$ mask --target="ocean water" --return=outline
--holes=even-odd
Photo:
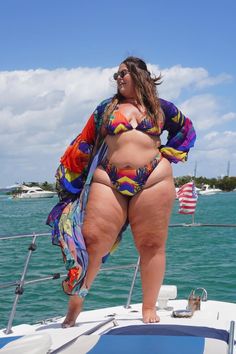
[[[236,228],[209,228],[205,227],[197,228],[174,228],[170,227],[167,245],[167,263],[164,284],[174,284],[178,286],[178,298],[187,298],[192,288],[202,287],[207,288],[209,299],[236,302]],[[57,203],[57,198],[37,200],[13,200],[0,194],[0,236],[23,234],[50,232],[50,228],[44,224],[50,209]],[[18,302],[14,325],[22,323],[32,323],[51,317],[64,315],[66,311],[68,298],[63,292],[61,286],[61,279],[38,283],[25,285],[23,294]],[[120,270],[100,271],[86,300],[84,309],[90,309],[125,304],[132,279],[133,270]],[[199,196],[195,216],[195,223],[205,223],[236,224],[236,192],[231,192],[207,196]],[[50,235],[37,238],[37,250],[32,254],[26,280],[30,280],[58,273],[65,274],[59,247],[51,245]],[[19,280],[21,275],[31,239],[6,240],[0,240],[0,284]],[[131,232],[127,229],[119,248],[113,255],[109,257],[104,267],[110,267],[114,265],[125,265],[137,262],[137,253],[134,247]],[[5,328],[15,296],[15,287],[0,288],[0,328]],[[171,224],[178,223],[189,223],[193,220],[191,215],[182,215],[178,213],[178,203],[176,199],[171,218]],[[132,302],[141,302],[141,291],[140,278],[138,274],[132,298]]]

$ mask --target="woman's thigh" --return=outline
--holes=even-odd
[[[164,180],[168,177],[172,177],[173,178],[172,168],[171,164],[167,159],[163,157],[156,168],[154,170],[150,175],[147,180],[145,184],[144,189],[149,187]]]
[[[143,190],[131,199],[129,205],[128,214],[129,220],[136,245],[138,248],[144,246],[154,246],[160,247],[164,246],[167,237],[169,220],[172,208],[175,198],[175,188],[172,175],[170,175],[148,188]]]
[[[87,203],[82,231],[85,239],[86,244],[91,244],[98,245],[100,252],[103,248],[103,253],[108,252],[114,243],[119,233],[127,218],[127,207],[128,203],[127,198],[123,196],[110,187],[101,183],[96,182],[92,182],[89,195],[88,201]]]

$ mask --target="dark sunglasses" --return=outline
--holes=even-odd
[[[114,81],[115,80],[117,80],[120,75],[120,78],[124,78],[129,72],[127,69],[123,69],[125,70],[122,70],[113,74]]]

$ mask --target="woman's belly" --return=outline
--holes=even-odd
[[[145,165],[154,159],[158,155],[159,151],[158,147],[160,146],[160,138],[151,136],[143,133],[134,129],[133,130],[114,136],[107,136],[105,140],[108,146],[108,151],[107,158],[111,164],[115,165],[118,168],[127,168],[136,169]]]
[[[110,164],[114,165],[120,169],[137,169],[146,165],[154,159],[159,153],[160,139],[150,137],[143,133],[133,131],[121,134],[115,137],[108,136],[106,140],[108,147],[108,151],[107,158]],[[156,183],[168,177],[172,177],[172,168],[170,163],[167,159],[163,158],[161,160],[148,178],[145,184],[145,189]],[[113,187],[109,177],[105,170],[99,165],[93,176],[93,181]]]

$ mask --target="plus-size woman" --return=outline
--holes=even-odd
[[[82,132],[70,145],[63,156],[57,174],[57,182],[60,199],[60,212],[49,220],[54,227],[53,238],[55,243],[61,246],[68,271],[68,277],[63,283],[64,291],[70,295],[68,312],[62,327],[73,326],[81,310],[85,295],[89,289],[100,267],[102,260],[111,250],[125,225],[130,224],[136,248],[140,256],[140,266],[143,297],[142,314],[144,323],[159,322],[159,317],[156,312],[156,300],[163,280],[165,269],[165,249],[168,231],[168,225],[175,195],[171,162],[186,161],[189,149],[193,146],[196,136],[191,121],[180,112],[172,103],[158,97],[156,86],[161,79],[151,76],[144,61],[134,57],[129,57],[120,64],[118,72],[113,75],[117,83],[117,92],[112,98],[102,102],[91,116]],[[69,220],[76,217],[78,209],[74,207],[84,187],[86,179],[89,189],[80,230],[79,240],[84,239],[84,249],[77,245],[78,237],[72,226],[70,233],[65,227]],[[169,131],[166,145],[161,144],[160,134],[165,130]],[[87,255],[87,262],[83,262],[83,253]],[[93,161],[95,156],[98,157],[94,165]]]

